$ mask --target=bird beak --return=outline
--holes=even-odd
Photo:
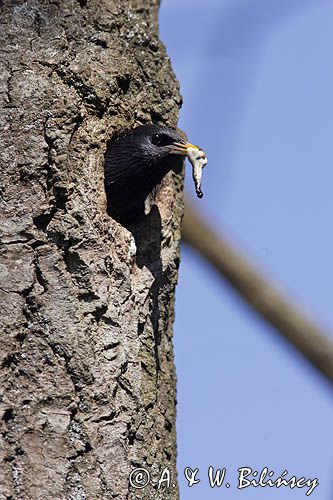
[[[187,156],[187,152],[188,148],[192,148],[196,149],[201,150],[199,147],[190,143],[175,143],[170,146],[170,153],[182,156]]]

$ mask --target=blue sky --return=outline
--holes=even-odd
[[[204,172],[202,200],[196,200],[189,167],[185,189],[195,205],[221,233],[225,234],[289,296],[333,336],[333,241],[332,230],[333,196],[332,141],[333,129],[332,0],[164,0],[160,12],[160,32],[180,83],[184,101],[179,126],[186,131],[190,140],[206,149],[209,162]],[[306,489],[247,488],[241,491],[237,490],[237,468],[247,466],[260,471],[266,466],[278,476],[287,468],[290,476],[318,478],[319,485],[309,498],[329,500],[333,497],[332,389],[321,376],[238,298],[192,250],[183,247],[179,283],[176,297],[175,350],[178,381],[178,473],[182,500],[197,500],[216,498],[258,500],[306,498]],[[208,484],[207,470],[210,465],[216,468],[226,467],[231,486],[211,489]],[[199,469],[200,484],[188,488],[183,474],[185,466]]]

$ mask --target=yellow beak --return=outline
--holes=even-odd
[[[171,145],[170,149],[170,153],[173,154],[184,156],[187,156],[187,150],[188,148],[192,148],[200,150],[200,149],[202,149],[197,146],[190,143],[183,143],[185,144],[179,143],[175,143]]]

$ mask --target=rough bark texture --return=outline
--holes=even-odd
[[[142,123],[155,122],[175,126],[180,102],[178,87],[167,56],[157,34],[157,0],[48,0],[8,1],[2,2],[0,47],[3,64],[0,80],[1,102],[1,136],[0,219],[1,235],[0,288],[1,310],[1,484],[0,499],[174,499],[178,497],[177,486],[159,491],[152,485],[136,492],[129,487],[129,473],[136,466],[147,466],[155,480],[167,465],[175,485],[175,377],[172,346],[173,301],[179,260],[180,224],[182,209],[182,176],[170,173],[164,180],[151,213],[132,233],[107,217],[104,187],[103,161],[107,142],[114,132]]]

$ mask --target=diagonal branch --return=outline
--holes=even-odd
[[[315,325],[300,312],[291,302],[288,298],[284,297],[222,237],[218,236],[210,226],[187,203],[183,223],[182,232],[183,240],[200,253],[237,291],[246,302],[250,305],[291,343],[324,375],[333,383],[333,342]]]

